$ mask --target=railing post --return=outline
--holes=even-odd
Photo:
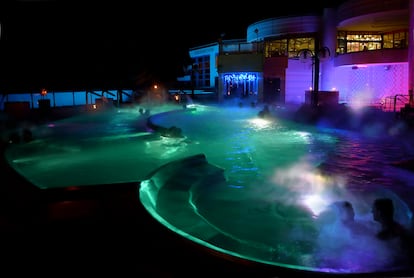
[[[394,101],[393,108],[394,112],[396,112],[396,104],[397,96],[399,95],[395,95],[394,97]]]

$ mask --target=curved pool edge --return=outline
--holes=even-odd
[[[275,272],[247,262],[240,263],[228,258],[220,257],[208,250],[202,250],[192,243],[181,237],[177,236],[153,218],[139,201],[137,193],[139,188],[139,184],[123,186],[117,189],[112,185],[98,185],[92,188],[88,186],[86,192],[79,188],[69,192],[62,189],[51,190],[40,189],[23,178],[11,168],[8,175],[10,183],[1,187],[15,192],[16,196],[8,200],[12,204],[24,195],[34,200],[19,208],[19,213],[8,214],[22,204],[15,204],[11,207],[7,207],[7,213],[0,210],[0,240],[3,254],[9,254],[3,261],[3,271],[9,270],[16,274],[49,274],[54,276],[64,269],[66,274],[113,275],[117,277],[136,275],[144,277],[209,277],[225,275],[232,277],[243,275],[254,277],[274,277]],[[24,214],[30,219],[18,219],[26,223],[4,223],[5,219],[19,218]],[[53,219],[45,207],[50,205],[51,200],[56,200]],[[35,211],[34,206],[43,209]],[[49,196],[43,198],[42,192]],[[37,193],[32,195],[33,190]]]
[[[269,275],[297,275],[309,277],[349,276],[356,277],[406,277],[414,274],[414,270],[408,269],[387,270],[372,272],[344,272],[324,270],[318,268],[295,265],[290,265],[276,262],[272,263],[233,252],[214,245],[187,232],[174,225],[173,221],[164,217],[160,212],[160,210],[171,208],[162,208],[162,205],[158,201],[159,194],[173,194],[171,190],[166,193],[161,191],[165,187],[171,187],[175,190],[187,190],[191,185],[187,183],[182,184],[181,180],[188,181],[183,174],[177,174],[177,169],[185,168],[192,172],[201,172],[200,169],[207,166],[216,170],[207,172],[207,180],[210,180],[211,175],[223,175],[224,170],[209,163],[204,153],[192,156],[176,160],[168,163],[156,169],[149,175],[148,180],[142,181],[139,190],[139,198],[141,203],[144,208],[154,219],[157,222],[171,233],[176,235],[177,239],[186,245],[198,251],[236,265],[249,268],[251,271],[255,271]],[[192,225],[192,217],[195,224],[196,217],[195,213],[192,215],[186,215],[187,223],[184,225]],[[196,179],[194,183],[200,183]],[[220,182],[220,178],[215,178]],[[183,200],[185,203],[189,200]],[[193,208],[189,207],[190,211]]]
[[[91,228],[91,224],[100,224],[92,230],[107,228],[102,234],[107,237],[103,243],[100,238],[94,239],[88,235],[88,230],[84,238],[80,235],[74,236],[79,242],[73,246],[69,246],[69,250],[79,249],[75,251],[85,250],[83,245],[90,239],[97,249],[89,253],[103,260],[99,263],[91,264],[86,271],[93,273],[105,273],[108,266],[104,266],[105,263],[114,265],[112,270],[118,273],[122,267],[126,271],[136,271],[137,267],[142,269],[137,272],[147,275],[154,272],[158,277],[171,277],[172,273],[182,275],[186,277],[198,275],[206,277],[212,274],[247,275],[254,277],[289,277],[294,273],[305,277],[350,276],[355,277],[355,274],[334,274],[307,272],[269,266],[229,256],[202,246],[172,232],[162,225],[148,213],[147,209],[139,202],[133,202],[127,205],[121,204],[113,200],[114,195],[127,195],[131,199],[131,194],[135,196],[139,187],[122,193],[113,194],[113,190],[108,187],[105,194],[96,190],[97,196],[91,196],[93,203],[97,202],[106,208],[94,210],[87,216],[82,215],[82,221],[71,219],[63,217],[59,219],[59,228],[54,227],[52,231],[59,231],[65,236],[69,235],[73,236],[73,232],[81,228]],[[413,277],[414,271],[404,272],[368,273],[363,277]],[[31,274],[38,272],[44,264],[44,258],[37,258],[32,250],[30,260],[40,264],[31,270]],[[61,256],[61,259],[69,261],[73,259],[62,251],[46,257],[49,258]],[[19,179],[18,183],[27,183],[27,187],[20,187],[26,192],[31,191],[34,185]],[[73,273],[84,270],[77,266],[72,261]],[[61,261],[56,264],[62,268],[67,266],[65,261]],[[110,262],[110,259],[126,261],[122,263]],[[119,240],[111,238],[113,235],[123,237]],[[196,274],[191,268],[191,265],[198,269]],[[45,240],[46,234],[38,239]],[[24,266],[26,262],[22,258],[21,262]],[[82,258],[88,260],[86,253]],[[114,227],[121,229],[113,232]],[[54,240],[57,235],[50,235]],[[117,244],[124,244],[123,249]],[[56,247],[52,247],[53,251],[57,251]],[[56,263],[57,258],[50,261]],[[49,229],[54,225],[48,225]],[[115,219],[119,217],[124,220]],[[15,183],[9,186],[14,187]],[[103,249],[108,247],[108,251]]]
[[[83,202],[69,202],[73,207],[63,210],[56,220],[45,222],[46,211],[34,212],[30,206],[20,207],[21,213],[3,216],[3,210],[0,219],[1,229],[2,241],[2,252],[9,255],[4,259],[3,270],[9,269],[16,274],[48,274],[55,275],[65,269],[67,274],[86,274],[97,275],[101,274],[128,275],[134,274],[146,277],[208,277],[224,275],[230,277],[245,275],[252,277],[290,277],[295,274],[301,277],[330,277],[330,274],[306,272],[269,266],[224,255],[211,249],[206,248],[172,232],[151,216],[138,198],[139,185],[127,186],[120,190],[114,190],[113,186],[106,185],[102,187],[97,186],[93,194],[85,194]],[[25,194],[33,199],[32,191],[43,192],[15,172],[7,172],[9,182],[1,187],[16,192],[16,200]],[[19,217],[23,214],[33,214],[42,212],[42,220],[26,219],[31,222],[17,228],[3,222],[6,217]],[[365,277],[412,277],[413,273],[378,273],[365,275]],[[73,201],[61,191],[62,202]],[[44,200],[35,199],[35,205],[44,206]],[[8,214],[16,205],[6,208]],[[91,210],[84,212],[85,205]],[[63,212],[71,212],[69,216]],[[39,250],[44,254],[39,256]],[[13,198],[8,202],[15,202]]]

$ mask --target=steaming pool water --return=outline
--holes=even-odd
[[[180,236],[223,255],[273,266],[329,273],[366,273],[402,270],[410,268],[398,245],[393,242],[381,242],[374,238],[379,225],[372,220],[371,205],[376,197],[391,197],[396,208],[396,220],[409,227],[412,216],[412,200],[406,196],[413,196],[413,173],[393,166],[391,163],[414,153],[407,144],[396,144],[395,140],[386,136],[370,137],[343,130],[307,126],[278,117],[258,118],[259,108],[194,105],[185,109],[174,105],[152,106],[150,120],[154,126],[179,128],[183,136],[177,137],[164,136],[145,125],[147,117],[140,114],[137,107],[100,111],[31,128],[34,140],[28,143],[12,145],[5,154],[9,162],[21,175],[40,188],[50,188],[140,181],[138,192],[142,204],[154,218]],[[340,223],[335,202],[349,200],[355,208],[357,228],[344,226]]]

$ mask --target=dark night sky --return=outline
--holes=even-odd
[[[148,79],[164,82],[174,80],[181,73],[183,66],[188,60],[188,48],[217,41],[221,34],[225,32],[225,39],[245,38],[248,25],[265,18],[304,13],[319,10],[325,1],[293,4],[285,3],[283,7],[271,7],[264,3],[248,6],[239,2],[223,4],[223,2],[190,2],[181,4],[159,1],[140,1],[110,0],[106,1],[50,0],[2,0],[0,7],[0,21],[2,25],[0,44],[1,90],[21,90],[31,89],[36,90],[42,86],[57,89],[92,87],[127,87],[136,86],[137,80]],[[341,1],[329,1],[330,5]]]

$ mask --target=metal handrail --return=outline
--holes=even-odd
[[[401,110],[397,108],[399,108],[404,107],[408,102],[409,104],[409,95],[401,94],[396,94],[394,95],[385,97],[384,100],[382,107],[382,110],[387,111],[399,112],[396,110]]]

